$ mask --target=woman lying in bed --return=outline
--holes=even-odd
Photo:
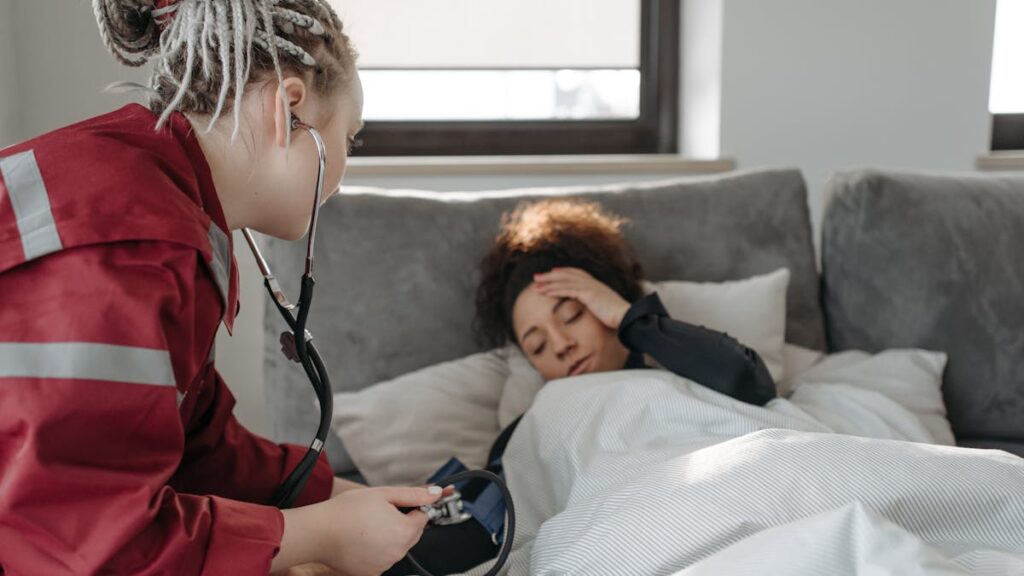
[[[725,334],[671,319],[656,294],[641,295],[642,269],[620,230],[626,221],[603,210],[597,204],[575,200],[557,199],[525,204],[503,217],[500,234],[481,264],[481,279],[476,298],[477,330],[497,347],[514,341],[546,381],[589,373],[646,367],[645,355],[666,370],[744,402],[762,406],[776,396],[775,384],[758,354]],[[466,570],[497,556],[504,524],[484,525],[474,520],[460,524],[429,528],[411,552],[420,564],[434,574],[450,574]],[[488,470],[501,474],[501,457],[519,419],[503,430],[490,450]],[[474,481],[461,488],[463,500],[472,502],[488,485]],[[386,574],[415,573],[404,559]]]

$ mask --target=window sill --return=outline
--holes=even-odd
[[[1024,170],[1024,151],[995,151],[979,156],[976,161],[976,165],[979,170]]]
[[[641,155],[560,155],[516,156],[452,156],[418,157],[353,157],[349,159],[347,173],[351,176],[423,176],[432,175],[455,176],[543,174],[624,174],[637,173],[702,174],[726,172],[735,168],[735,162],[730,159],[699,160],[686,158],[673,154],[645,154]]]

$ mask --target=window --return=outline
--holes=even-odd
[[[679,54],[679,0],[343,0],[335,6],[360,52],[360,68],[366,99],[360,155],[451,155],[651,153],[676,152]]]
[[[991,146],[993,150],[1024,150],[1024,36],[1021,32],[1024,28],[1024,0],[998,0],[997,7],[989,108],[993,116],[993,125]]]

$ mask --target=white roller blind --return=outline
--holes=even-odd
[[[609,69],[638,68],[640,63],[640,0],[331,0],[360,52],[360,68],[475,68],[479,69],[552,68],[602,68]]]

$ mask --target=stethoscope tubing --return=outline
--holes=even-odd
[[[322,201],[326,161],[326,149],[319,131],[292,116],[292,129],[304,129],[311,135],[316,145],[319,160],[315,198],[310,218],[304,274],[301,279],[300,295],[297,304],[290,304],[272,273],[249,229],[243,227],[242,232],[254,255],[259,269],[264,278],[265,288],[291,331],[282,334],[282,346],[289,358],[301,364],[316,393],[321,409],[320,420],[315,437],[307,452],[278,489],[272,499],[273,504],[281,509],[290,508],[304,488],[323,449],[330,427],[333,411],[333,396],[327,369],[306,327],[315,283],[312,275],[314,250],[319,208]],[[506,524],[503,545],[494,564],[484,576],[493,576],[502,568],[511,551],[515,530],[514,504],[505,482],[495,474],[484,470],[471,470],[453,475],[440,481],[440,485],[454,484],[470,478],[482,478],[498,485],[506,504]],[[416,562],[411,554],[406,554],[410,564],[423,576],[433,576]],[[288,350],[290,345],[293,349],[294,355]],[[292,315],[297,310],[297,316]]]
[[[288,301],[261,252],[249,229],[243,228],[242,232],[255,257],[267,290],[291,332],[282,334],[282,345],[290,359],[300,362],[314,389],[321,407],[321,417],[315,437],[303,458],[278,489],[272,500],[273,504],[281,508],[289,508],[304,487],[327,439],[333,410],[333,399],[329,377],[326,368],[306,326],[311,305],[315,281],[312,277],[316,230],[319,208],[322,202],[326,162],[326,148],[320,133],[311,126],[303,123],[293,115],[290,128],[306,130],[314,140],[318,155],[318,166],[315,196],[311,212],[304,272],[301,281],[300,295],[296,305]],[[294,348],[294,355],[287,350],[290,346]],[[297,316],[293,316],[292,311],[297,311]]]

